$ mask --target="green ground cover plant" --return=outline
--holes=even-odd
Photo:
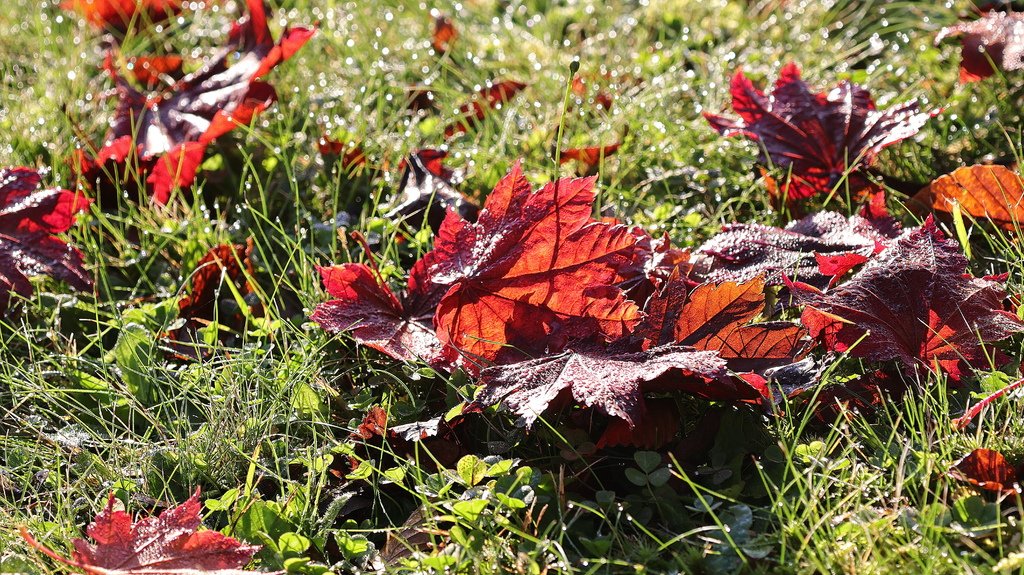
[[[1021,111],[1022,6],[1001,2],[643,0],[639,2],[492,1],[440,2],[73,0],[63,3],[13,0],[0,11],[0,399],[0,572],[7,573],[671,573],[1010,573],[1024,571],[1022,382]]]

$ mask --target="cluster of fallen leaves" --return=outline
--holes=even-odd
[[[756,141],[762,166],[785,176],[765,182],[778,205],[792,206],[845,185],[868,200],[858,215],[818,212],[779,228],[750,223],[734,223],[689,253],[636,227],[593,218],[596,178],[561,179],[534,189],[518,163],[479,206],[456,189],[457,174],[443,165],[445,151],[422,148],[405,159],[400,187],[387,215],[417,228],[425,221],[435,233],[433,248],[412,266],[402,288],[395,290],[373,261],[325,266],[319,270],[330,299],[316,307],[312,320],[399,361],[427,363],[440,371],[467,371],[480,386],[467,412],[501,404],[529,429],[543,414],[572,405],[592,409],[613,420],[598,445],[661,445],[649,429],[676,430],[652,394],[681,393],[708,400],[755,404],[773,412],[781,400],[817,385],[819,370],[805,369],[813,354],[842,353],[915,375],[928,370],[960,382],[976,368],[1001,368],[1008,361],[995,344],[1024,329],[999,277],[973,277],[959,244],[944,237],[930,214],[921,226],[903,229],[870,181],[879,151],[915,135],[931,117],[912,101],[878,110],[866,89],[845,81],[825,93],[809,88],[795,64],[787,64],[769,94],[738,70],[731,83],[733,115],[704,114],[714,130]],[[208,147],[238,126],[245,126],[277,100],[276,90],[262,78],[302,47],[315,33],[315,27],[290,27],[274,40],[262,0],[247,0],[247,15],[234,24],[224,49],[187,74],[185,57],[109,53],[104,67],[118,88],[114,118],[103,144],[77,152],[74,168],[78,182],[105,210],[117,205],[114,192],[163,204],[194,185]],[[198,492],[182,505],[136,523],[111,500],[86,531],[95,543],[77,540],[70,560],[23,535],[29,543],[56,560],[91,573],[239,573],[257,549],[200,527]],[[59,237],[93,201],[79,192],[42,188],[42,176],[32,169],[0,170],[0,313],[8,313],[14,298],[32,295],[31,275],[48,275],[82,291],[92,288],[82,253]],[[1018,229],[1024,192],[1019,173],[1002,166],[969,166],[939,178],[915,197],[911,206],[924,212],[962,212],[1013,232]],[[252,244],[215,246],[201,261],[179,306],[180,321],[167,336],[182,357],[197,358],[198,333],[216,318],[221,285],[243,300],[253,292]],[[964,46],[961,79],[969,82],[1021,67],[1022,18],[1016,14],[992,13],[942,31],[936,40],[960,36]],[[119,33],[174,16],[187,5],[165,0],[68,0],[64,5],[98,28]],[[998,452],[978,449],[956,465],[949,476],[999,493],[1019,493],[1020,472]],[[445,140],[469,131],[527,86],[501,79],[478,90],[443,130]],[[367,163],[360,148],[322,137],[319,150],[349,168]],[[589,172],[621,144],[562,150],[560,161],[577,161]],[[433,49],[444,56],[459,39],[453,21],[435,10]],[[410,109],[434,108],[429,87],[410,90]],[[409,440],[436,433],[437,425],[413,425]],[[574,77],[572,93],[590,97],[588,82]],[[614,98],[600,90],[591,100],[607,110]],[[956,421],[964,427],[995,395]]]

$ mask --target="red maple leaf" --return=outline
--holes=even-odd
[[[181,505],[166,510],[157,517],[149,517],[133,522],[131,515],[114,507],[116,500],[112,492],[106,507],[86,529],[94,544],[78,538],[73,541],[75,549],[70,559],[63,557],[36,541],[24,527],[20,534],[30,545],[55,560],[80,569],[91,575],[184,575],[207,572],[212,575],[233,575],[254,573],[243,569],[260,547],[244,544],[217,531],[197,529],[201,526],[200,511],[202,507],[198,490]]]
[[[722,231],[693,252],[694,276],[711,281],[746,281],[763,274],[769,286],[781,284],[783,275],[820,287],[826,286],[832,277],[840,276],[882,251],[898,234],[898,225],[890,219],[866,218],[870,213],[866,211],[859,215],[846,217],[836,212],[820,212],[790,223],[784,229],[757,224],[727,224]]]
[[[231,312],[238,304],[231,289],[224,286],[225,282],[231,282],[238,294],[245,298],[253,292],[247,278],[254,276],[255,271],[250,258],[254,244],[251,239],[245,244],[222,244],[214,247],[199,261],[190,276],[191,288],[187,296],[178,301],[178,320],[184,324],[166,334],[175,352],[183,358],[194,359],[204,354],[198,345],[202,340],[197,331],[215,321],[221,326],[237,331],[243,329],[245,324],[244,314],[239,311]],[[218,329],[218,340],[225,342],[230,332]]]
[[[474,400],[484,405],[502,403],[519,417],[519,424],[528,427],[561,395],[566,394],[582,405],[593,407],[634,427],[643,417],[645,410],[644,394],[648,392],[681,391],[709,399],[759,398],[759,392],[737,379],[727,379],[726,363],[715,351],[701,351],[687,346],[667,345],[643,351],[617,351],[602,347],[585,346],[559,354],[513,364],[488,367],[481,372],[480,381],[482,385]]]
[[[182,7],[182,0],[65,0],[60,4],[63,9],[76,12],[85,18],[90,25],[102,29],[111,29],[123,32],[133,25],[137,25],[158,23],[165,20],[181,11]]]
[[[527,87],[527,84],[509,80],[505,80],[492,83],[478,91],[473,100],[459,107],[458,113],[460,118],[445,128],[445,138],[450,138],[456,134],[465,132],[479,124],[486,116],[488,111],[496,108],[509,101],[517,94]]]
[[[996,492],[1000,494],[1018,494],[1022,492],[1020,483],[1024,474],[1024,466],[1015,467],[1009,464],[1002,452],[988,449],[980,448],[973,451],[958,462],[947,472],[951,478],[971,484],[983,490]]]
[[[897,360],[911,371],[918,367],[942,370],[958,382],[970,366],[987,366],[990,355],[985,352],[989,344],[1024,330],[1024,324],[1013,314],[1002,309],[1006,294],[999,282],[964,274],[968,263],[956,242],[945,239],[930,217],[923,226],[906,232],[888,248],[869,262],[848,281],[824,293],[806,284],[790,284],[799,302],[806,305],[801,319],[813,337],[821,338],[829,349],[876,361]]]
[[[334,299],[318,305],[310,318],[332,333],[348,332],[358,343],[375,349],[395,359],[406,361],[422,360],[439,367],[448,366],[454,356],[435,336],[432,322],[433,314],[444,288],[438,290],[421,276],[423,267],[415,268],[408,281],[407,289],[400,298],[395,295],[375,270],[364,264],[351,263],[319,268],[326,291]]]
[[[41,189],[42,178],[37,171],[28,168],[18,167],[0,169],[0,315],[7,312],[15,293],[26,298],[34,292],[28,276],[47,275],[65,282],[76,289],[91,290],[92,282],[83,265],[83,253],[55,235],[67,231],[74,223],[76,214],[87,209],[90,201],[80,194],[57,188]]]
[[[947,38],[960,37],[962,45],[960,72],[960,83],[967,83],[981,80],[995,73],[994,66],[1006,71],[1015,71],[1024,68],[1024,14],[1017,12],[999,12],[993,11],[985,14],[982,18],[969,22],[963,22],[942,29],[935,39],[936,45]]]
[[[450,286],[439,304],[433,321],[439,338],[472,357],[494,361],[505,351],[559,349],[570,339],[591,336],[608,341],[620,338],[641,320],[637,305],[627,299],[617,284],[644,272],[639,240],[650,237],[636,229],[599,222],[591,218],[594,178],[562,179],[533,192],[518,163],[488,197],[476,223],[469,223],[450,210],[440,229],[433,248],[418,264],[432,284]]]
[[[797,358],[804,332],[800,326],[787,322],[750,323],[765,310],[765,281],[760,276],[745,282],[712,282],[700,284],[687,294],[686,281],[676,275],[647,303],[645,320],[634,333],[645,340],[645,347],[672,343],[691,346],[697,349],[718,351],[734,371],[761,371],[790,362]]]
[[[829,192],[847,174],[870,166],[883,148],[916,134],[930,116],[920,111],[916,100],[900,104],[883,111],[877,110],[867,90],[844,80],[828,93],[815,93],[801,80],[799,68],[792,62],[783,67],[771,95],[759,89],[739,70],[731,82],[732,106],[739,119],[705,112],[705,117],[716,130],[727,136],[742,135],[758,142],[761,147],[761,162],[774,165],[791,176],[783,192],[790,201]]]
[[[130,158],[136,158],[137,181],[144,182],[156,202],[165,204],[173,189],[191,186],[207,144],[240,125],[248,125],[254,116],[276,101],[276,92],[271,85],[259,79],[280,63],[288,59],[311,38],[316,29],[301,27],[286,29],[279,40],[275,42],[268,27],[263,0],[248,0],[250,15],[233,26],[228,46],[199,70],[186,76],[165,90],[147,95],[138,91],[108,64],[106,68],[116,81],[119,100],[106,145],[97,152],[96,159],[80,150],[76,164],[87,185],[97,183],[100,191],[116,185],[112,180],[133,173],[127,167]],[[170,159],[161,162],[156,159],[165,157]]]

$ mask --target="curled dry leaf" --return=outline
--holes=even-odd
[[[899,225],[889,219],[866,218],[871,213],[846,217],[836,212],[820,212],[790,223],[784,229],[756,224],[727,224],[721,233],[713,237],[693,252],[691,260],[694,266],[693,276],[710,281],[746,281],[763,274],[768,285],[781,285],[783,275],[820,288],[828,285],[833,277],[840,276],[853,267],[877,255],[898,236]]]
[[[208,144],[240,125],[248,125],[256,115],[276,101],[276,92],[271,85],[258,79],[289,58],[311,38],[316,30],[304,27],[287,28],[277,42],[272,38],[268,25],[263,0],[247,0],[250,15],[233,26],[228,45],[199,70],[184,77],[165,90],[149,94],[142,94],[128,82],[108,62],[107,69],[117,83],[118,103],[106,145],[98,151],[95,158],[80,150],[75,164],[86,185],[97,187],[99,192],[129,187],[134,173],[158,203],[166,203],[174,189],[190,187]],[[135,171],[128,168],[133,158]]]
[[[876,361],[898,360],[911,374],[919,367],[944,371],[954,381],[959,381],[971,367],[987,367],[991,356],[986,350],[991,344],[1024,330],[1024,322],[1002,308],[1007,296],[1000,282],[966,275],[968,262],[956,242],[946,239],[930,217],[922,227],[907,231],[888,248],[869,262],[848,281],[825,293],[805,284],[790,284],[798,301],[806,306],[801,319],[813,337],[822,339],[828,349]],[[1006,359],[996,354],[996,363],[1001,364]]]
[[[984,79],[995,73],[993,65],[1005,71],[1015,71],[1024,68],[1024,14],[1017,12],[1001,12],[991,11],[979,19],[969,22],[962,22],[950,27],[943,28],[935,39],[936,45],[947,38],[960,37],[962,45],[960,72],[960,82],[967,83]]]
[[[109,29],[123,32],[133,25],[153,24],[161,22],[180,12],[183,6],[182,0],[65,0],[60,4],[63,9],[73,11],[81,15],[93,27],[101,29]]]
[[[70,559],[61,556],[39,543],[23,527],[20,534],[30,545],[57,561],[82,570],[91,575],[188,575],[202,573],[213,575],[233,575],[254,573],[243,569],[260,547],[242,543],[217,531],[201,530],[199,490],[181,505],[166,510],[157,517],[150,517],[134,522],[129,514],[115,507],[116,500],[112,492],[105,508],[86,529],[94,544],[78,538],[73,541],[75,549]]]
[[[939,177],[915,196],[912,200],[919,205],[943,212],[952,212],[954,204],[959,206],[960,210],[976,218],[986,218],[1006,230],[1016,231],[1024,220],[1024,186],[1018,173],[1006,167],[997,165],[976,165],[959,168],[951,173]]]
[[[90,290],[93,282],[84,267],[83,253],[55,235],[68,231],[74,223],[76,214],[87,209],[91,201],[79,194],[58,188],[41,189],[42,179],[39,173],[29,168],[19,167],[0,169],[0,316],[8,311],[15,294],[28,298],[34,291],[28,276],[48,275],[80,290]]]
[[[949,470],[948,475],[953,479],[971,484],[981,489],[998,493],[1002,495],[1021,494],[1022,466],[1015,467],[1009,464],[1003,454],[998,451],[982,448],[973,451],[958,462]]]
[[[465,132],[479,124],[486,116],[489,111],[496,108],[509,101],[516,95],[527,87],[527,84],[509,80],[503,80],[491,84],[477,92],[473,100],[461,106],[458,111],[459,118],[445,128],[445,138],[450,138],[456,134]]]
[[[705,117],[716,130],[725,136],[742,135],[756,141],[761,148],[761,163],[773,165],[789,175],[789,180],[781,189],[787,200],[797,200],[828,192],[844,177],[870,166],[883,148],[915,135],[929,118],[929,114],[920,112],[916,100],[900,104],[883,111],[877,110],[867,90],[844,80],[829,92],[815,93],[801,80],[799,68],[792,63],[784,66],[772,92],[767,95],[739,70],[731,82],[732,106],[738,118],[706,113]]]

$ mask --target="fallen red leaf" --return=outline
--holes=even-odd
[[[19,167],[0,169],[0,315],[7,313],[15,294],[28,298],[34,291],[28,276],[48,275],[80,290],[91,290],[93,281],[84,268],[83,253],[55,235],[68,231],[74,223],[76,214],[88,208],[91,201],[79,194],[58,188],[41,189],[42,179],[39,173],[29,168]]]
[[[433,286],[421,275],[423,268],[415,268],[408,281],[407,288],[400,300],[383,281],[375,270],[364,264],[348,263],[319,269],[326,290],[334,299],[318,305],[310,318],[331,333],[348,332],[358,343],[379,351],[395,359],[406,361],[422,360],[438,367],[447,367],[454,358],[451,350],[446,348],[436,336],[431,322],[438,301],[444,290]]]
[[[60,4],[63,9],[76,12],[86,19],[89,24],[100,29],[111,29],[123,32],[133,25],[153,24],[161,22],[180,12],[182,8],[182,0],[65,0]]]
[[[725,362],[716,352],[697,350],[686,346],[666,345],[639,352],[619,352],[600,347],[586,347],[532,360],[486,368],[480,374],[481,387],[476,396],[476,401],[484,405],[502,404],[519,416],[519,424],[529,428],[560,394],[568,394],[578,403],[595,408],[615,418],[624,420],[631,429],[644,417],[645,407],[644,392],[681,391],[709,399],[759,398],[760,394],[737,379],[728,379]]]
[[[153,89],[162,84],[171,85],[181,78],[184,61],[180,56],[166,55],[168,56],[143,56],[129,58],[127,64],[132,75],[135,80],[149,89]]]
[[[201,573],[216,575],[233,575],[254,573],[243,569],[260,546],[247,545],[213,530],[199,530],[201,505],[198,489],[187,501],[180,505],[166,510],[157,517],[149,517],[133,522],[132,517],[124,511],[115,509],[116,498],[112,492],[106,507],[86,529],[94,544],[78,538],[73,541],[75,548],[70,559],[61,556],[36,541],[24,527],[21,531],[22,537],[33,547],[55,560],[94,575],[187,575]]]
[[[502,353],[529,350],[560,349],[570,339],[590,336],[609,341],[620,338],[641,320],[637,305],[626,299],[618,283],[644,272],[638,241],[647,235],[634,229],[597,222],[591,218],[594,178],[562,179],[533,192],[518,163],[488,197],[476,223],[469,223],[451,210],[441,226],[432,251],[417,264],[432,284],[451,286],[439,304],[433,321],[439,338],[475,359],[496,361]]]
[[[784,229],[756,224],[727,224],[721,233],[713,237],[693,252],[694,276],[710,281],[746,281],[762,274],[769,285],[781,284],[783,275],[820,287],[828,285],[833,276],[840,275],[852,267],[881,252],[898,234],[898,225],[886,220],[868,219],[860,215],[845,217],[835,212],[820,212],[790,223]]]
[[[1024,185],[1019,174],[1015,171],[1000,165],[976,165],[959,168],[951,173],[939,177],[912,199],[919,204],[941,212],[951,212],[955,204],[964,212],[976,218],[986,218],[1004,229],[1011,231],[1017,230],[1024,221]]]
[[[727,136],[742,135],[758,142],[762,149],[760,162],[773,165],[789,175],[789,181],[781,187],[783,195],[791,201],[829,192],[848,173],[856,173],[874,162],[877,154],[884,148],[916,134],[930,116],[920,111],[916,100],[896,105],[884,111],[877,110],[867,90],[844,80],[829,92],[815,93],[801,80],[799,68],[791,63],[784,66],[772,92],[767,95],[739,70],[731,82],[732,106],[739,119],[705,112],[705,117],[716,130]]]
[[[966,275],[967,261],[956,242],[945,239],[930,217],[922,227],[907,231],[888,248],[869,262],[848,281],[824,293],[804,284],[790,284],[798,301],[805,305],[801,320],[813,337],[821,338],[829,349],[876,361],[897,360],[911,372],[919,367],[942,370],[954,381],[959,381],[969,368],[987,366],[991,356],[984,351],[992,343],[1024,330],[1024,324],[1013,314],[1002,310],[1006,294],[999,282]]]
[[[935,39],[936,45],[947,38],[960,37],[962,45],[960,72],[960,83],[967,83],[981,80],[995,73],[993,65],[1005,71],[1015,71],[1024,68],[1024,14],[1017,12],[1000,12],[992,11],[977,20],[961,23],[942,29]]]
[[[953,479],[971,484],[983,490],[996,492],[1005,495],[1021,493],[1021,468],[1011,466],[1001,452],[993,450],[980,448],[973,451],[958,462],[949,470],[948,475]]]
[[[100,190],[132,188],[131,174],[135,174],[137,185],[146,187],[156,202],[165,203],[174,189],[191,187],[207,144],[238,126],[250,124],[254,116],[276,101],[276,92],[271,85],[258,79],[289,58],[313,36],[315,29],[301,27],[286,29],[277,43],[272,37],[267,22],[263,0],[247,0],[250,14],[233,26],[228,45],[199,70],[186,76],[165,90],[147,95],[138,91],[108,64],[107,70],[115,78],[119,100],[106,144],[97,153],[95,158],[79,150],[76,166],[86,185],[95,186]],[[131,158],[135,158],[134,170],[129,169]]]
[[[340,166],[342,170],[347,172],[366,164],[366,157],[364,152],[360,146],[330,138],[325,134],[318,139],[318,149],[321,155],[327,158],[336,159],[340,161]]]
[[[561,151],[561,155],[559,159],[560,165],[572,161],[577,161],[583,168],[584,173],[589,171],[607,157],[613,155],[621,147],[621,142],[601,146],[581,148],[572,148]]]
[[[458,32],[452,20],[435,9],[430,12],[434,20],[434,28],[432,38],[432,45],[435,51],[439,54],[444,54],[450,49],[451,45],[458,37]]]
[[[527,84],[509,80],[505,80],[490,84],[476,93],[474,100],[461,106],[458,111],[459,119],[445,127],[445,139],[450,138],[456,134],[465,132],[479,124],[486,116],[488,111],[496,108],[509,101],[516,95],[528,86]]]

